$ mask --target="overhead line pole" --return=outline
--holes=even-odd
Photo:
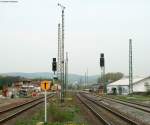
[[[68,82],[68,52],[66,52],[66,56],[65,65],[65,95],[66,97],[66,93]]]
[[[88,85],[88,67],[87,70],[87,81],[86,79],[87,83],[87,87]]]
[[[86,71],[85,73],[85,89],[86,89],[87,77]]]
[[[133,93],[133,75],[132,62],[132,39],[129,39],[129,94]]]

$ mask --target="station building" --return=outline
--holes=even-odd
[[[113,94],[124,95],[128,95],[129,93],[129,78],[123,78],[119,80],[114,82],[107,85],[107,94]],[[133,78],[133,93],[143,93],[149,91],[150,91],[150,76],[148,77],[143,78],[145,77],[137,77]]]

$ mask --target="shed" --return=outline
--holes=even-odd
[[[125,95],[129,94],[129,78],[123,78],[119,80],[114,82],[107,85],[107,93],[110,94],[116,94]],[[150,90],[150,77],[144,77],[146,78],[142,77],[134,77],[133,80],[133,92],[146,92]]]

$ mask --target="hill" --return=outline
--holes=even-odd
[[[31,79],[40,78],[44,78],[42,79],[47,78],[45,79],[50,78],[54,77],[53,76],[53,73],[45,72],[41,72],[29,73],[17,72],[14,72],[10,73],[4,73],[0,74],[0,75],[5,76],[18,76]],[[83,75],[73,74],[69,74],[69,83],[79,83],[83,84],[85,80],[85,77]],[[98,75],[93,75],[95,76],[89,76],[88,78],[88,82],[89,84],[93,84],[97,83]]]

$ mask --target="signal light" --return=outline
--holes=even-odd
[[[100,58],[100,67],[104,67],[104,58]]]
[[[101,58],[104,58],[104,53],[101,53]]]
[[[101,53],[100,56],[100,67],[104,67],[105,63],[104,57],[104,53]]]
[[[53,58],[52,67],[52,71],[55,71],[53,72],[57,71],[57,65],[56,58]]]

